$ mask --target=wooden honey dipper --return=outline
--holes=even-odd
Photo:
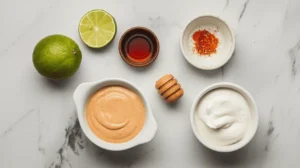
[[[177,81],[174,77],[174,76],[170,74],[166,74],[157,81],[155,86],[158,91],[158,92],[166,101],[166,102],[170,103],[174,102],[179,99],[179,98],[183,96],[184,92],[182,88],[181,89],[181,85],[177,83]]]

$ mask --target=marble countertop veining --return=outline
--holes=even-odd
[[[96,168],[166,168],[196,167],[215,168],[276,168],[299,167],[300,149],[300,39],[300,0],[171,0],[89,0],[85,1],[77,0],[0,0],[0,18],[1,22],[0,41],[0,74],[1,78],[0,97],[1,106],[0,117],[0,168],[30,167],[35,168],[79,168],[83,167]],[[79,126],[72,97],[74,89],[82,82],[98,80],[107,77],[118,77],[127,79],[139,85],[150,102],[158,124],[158,131],[154,139],[150,143],[122,152],[111,152],[100,149],[86,139]],[[189,114],[192,103],[197,94],[207,85],[221,81],[233,82],[242,86],[252,93],[259,107],[259,127],[256,135],[249,145],[236,152],[225,154],[215,153],[202,146],[196,139],[192,132],[189,121]],[[220,69],[208,72],[197,70],[187,63],[181,54],[179,44],[179,37],[185,25],[193,18],[206,13],[214,14],[226,20],[233,29],[236,37],[236,49],[233,57],[227,65]],[[83,54],[82,64],[78,72],[69,80],[58,82],[51,82],[41,77],[35,70],[32,63],[32,51],[37,42],[45,36],[57,33],[64,34],[72,38],[79,44]],[[134,69],[122,61],[117,49],[119,39],[123,32],[132,26],[145,26],[153,30],[160,40],[161,50],[158,59],[146,69]],[[98,51],[90,49],[81,42],[77,28],[80,18],[88,11],[95,8],[102,8],[111,13],[116,19],[118,30],[115,40],[106,48]],[[178,79],[185,91],[185,96],[175,105],[171,106],[164,104],[154,87],[155,81],[166,73],[171,73]]]

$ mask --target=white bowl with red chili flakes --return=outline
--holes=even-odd
[[[219,18],[215,16],[205,15],[196,18],[187,24],[184,30],[180,40],[181,49],[184,56],[189,63],[196,67],[200,69],[207,70],[211,70],[219,68],[226,64],[230,59],[232,55],[235,48],[235,38],[232,29],[228,26],[226,22]]]

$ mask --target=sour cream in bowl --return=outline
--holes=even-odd
[[[192,108],[190,118],[193,131],[198,140],[205,146],[215,151],[222,152],[231,152],[241,148],[248,144],[255,134],[258,126],[258,112],[257,107],[253,98],[247,91],[240,86],[230,83],[217,83],[205,88],[197,97]]]

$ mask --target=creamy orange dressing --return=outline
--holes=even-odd
[[[146,111],[142,99],[134,92],[126,88],[119,86],[109,86],[99,90],[92,96],[87,105],[86,110],[86,118],[89,126],[92,131],[96,136],[105,141],[113,143],[119,143],[126,142],[134,138],[140,131],[144,126]]]

